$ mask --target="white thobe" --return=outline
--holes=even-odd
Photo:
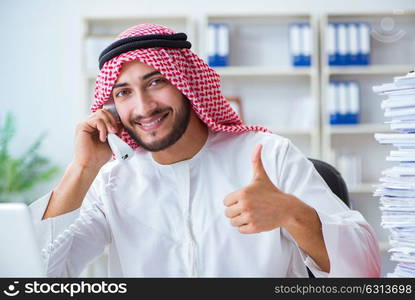
[[[345,277],[361,277],[378,276],[380,272],[380,259],[378,243],[372,229],[359,212],[351,210],[333,193],[308,159],[287,139],[276,134],[253,132],[239,134],[209,132],[208,139],[198,153],[190,159],[167,165],[158,164],[147,151],[137,150],[133,158],[126,162],[112,161],[103,166],[90,188],[80,209],[52,218],[41,220],[47,206],[51,193],[34,202],[30,207],[40,243],[44,246],[42,253],[48,277],[78,277],[87,264],[102,253],[105,247],[109,245],[109,258],[108,273],[110,277],[307,277],[306,265],[318,277],[338,276]],[[254,234],[241,234],[225,215],[224,199],[227,194],[249,185],[253,177],[251,156],[257,144],[263,144],[262,159],[267,174],[276,187],[287,193],[294,195],[315,209],[322,223],[322,231],[330,262],[330,273],[323,272],[313,260],[304,253],[285,229],[281,228]]]

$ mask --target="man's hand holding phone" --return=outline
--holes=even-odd
[[[112,113],[104,109],[101,109],[90,115],[87,121],[82,122],[76,127],[75,142],[75,151],[73,163],[81,167],[87,168],[98,169],[98,170],[111,158],[112,152],[107,140],[108,133],[116,134],[118,126],[115,118]]]
[[[43,218],[44,219],[57,216],[74,210],[80,207],[87,192],[102,166],[110,159],[113,152],[118,160],[127,160],[133,156],[133,149],[129,146],[116,135],[121,128],[118,116],[113,103],[109,102],[109,110],[105,109],[101,109],[90,115],[87,120],[78,124],[76,128],[75,141],[75,151],[73,160],[69,165],[63,177],[56,188],[53,191]]]

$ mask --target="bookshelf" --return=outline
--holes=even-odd
[[[361,156],[362,167],[362,181],[356,188],[351,188],[351,192],[371,194],[375,190],[372,186],[377,180],[382,169],[387,166],[381,154],[388,153],[387,147],[377,147],[372,134],[379,132],[388,132],[389,128],[384,122],[383,112],[379,107],[379,100],[372,91],[372,86],[383,82],[388,82],[392,76],[401,76],[407,73],[415,61],[415,34],[412,29],[415,25],[415,12],[394,11],[396,12],[374,13],[329,13],[320,16],[320,28],[321,40],[320,54],[321,62],[321,140],[322,158],[338,167],[337,158],[342,153],[351,152]],[[370,24],[371,63],[367,66],[329,66],[326,52],[327,46],[327,24],[334,22],[365,22]],[[360,86],[360,123],[355,125],[329,125],[328,112],[328,86],[331,80],[350,80],[357,81]],[[396,40],[390,38],[395,34]],[[376,164],[373,158],[379,159]]]
[[[380,224],[381,220],[378,198],[373,197],[374,185],[379,184],[378,180],[382,171],[392,165],[384,160],[392,147],[378,144],[374,138],[374,133],[389,132],[389,126],[384,121],[383,112],[380,108],[379,98],[372,90],[372,86],[391,81],[392,77],[405,75],[415,62],[415,33],[413,29],[415,25],[415,12],[396,13],[392,12],[388,13],[328,13],[320,17],[320,23],[321,45],[320,49],[321,69],[320,81],[321,85],[321,126],[322,158],[335,166],[342,172],[338,164],[339,156],[349,153],[359,158],[361,180],[356,184],[348,185],[352,207],[361,212],[373,227],[379,240],[382,257],[382,274],[386,273],[390,267],[388,250],[389,248],[387,231],[381,228]],[[329,22],[368,22],[371,27],[371,63],[367,66],[329,66],[326,51],[327,44],[326,27]],[[328,87],[331,80],[350,80],[357,81],[360,86],[360,124],[352,125],[329,125],[328,98]],[[387,29],[388,37],[395,33],[404,32],[406,33],[394,42],[382,41],[383,27],[385,21],[390,25]]]
[[[221,76],[221,87],[225,96],[236,96],[240,98],[244,109],[246,123],[250,125],[262,125],[276,133],[288,137],[308,156],[316,158],[320,157],[319,108],[319,78],[318,69],[319,65],[318,48],[318,23],[316,16],[305,14],[209,14],[203,17],[200,33],[200,54],[207,62],[208,36],[208,24],[213,23],[227,24],[229,28],[229,66],[223,67],[214,67]],[[312,32],[311,67],[295,67],[291,65],[289,46],[289,26],[294,23],[309,23]]]

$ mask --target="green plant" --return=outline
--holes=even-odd
[[[0,202],[5,202],[16,201],[16,196],[20,196],[41,182],[47,181],[54,177],[59,171],[58,167],[51,164],[49,160],[38,153],[38,150],[46,134],[39,136],[31,146],[18,158],[13,157],[9,152],[9,145],[15,134],[15,120],[12,114],[8,113],[5,118],[4,125],[0,129]],[[29,202],[28,199],[23,198],[18,201]],[[30,201],[35,200],[30,198]]]

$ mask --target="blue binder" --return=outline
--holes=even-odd
[[[229,65],[229,26],[226,24],[208,24],[208,65],[215,67],[223,67]]]
[[[311,35],[311,29],[309,24],[303,23],[296,24],[291,24],[289,28],[290,47],[291,61],[293,66],[297,66],[302,67],[311,65],[312,40]]]

